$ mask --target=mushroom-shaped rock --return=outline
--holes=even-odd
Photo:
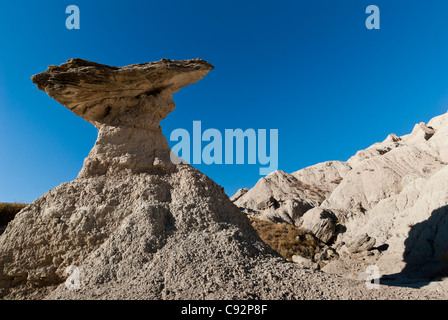
[[[79,175],[80,178],[102,175],[113,175],[125,173],[150,173],[158,170],[170,171],[173,166],[170,160],[170,149],[159,124],[175,107],[172,97],[180,88],[199,81],[214,67],[202,59],[175,61],[164,59],[160,61],[121,67],[113,67],[79,59],[72,59],[59,66],[49,66],[46,71],[32,77],[33,82],[42,90],[80,117],[93,124],[99,129],[98,139]]]

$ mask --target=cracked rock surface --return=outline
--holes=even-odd
[[[411,133],[400,137],[392,133],[384,140],[358,152],[345,162],[329,161],[305,168],[291,174],[277,171],[263,178],[251,189],[243,189],[231,199],[245,212],[263,219],[291,223],[309,230],[337,250],[339,259],[330,262],[321,270],[355,279],[370,265],[376,265],[383,274],[393,274],[397,277],[411,277],[435,279],[448,275],[448,113],[432,118],[428,123],[417,123]],[[321,216],[321,211],[332,212],[338,231],[337,235],[329,219]],[[280,204],[274,209],[261,206],[267,200]],[[288,206],[286,199],[298,206]]]

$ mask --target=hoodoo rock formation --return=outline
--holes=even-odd
[[[83,178],[106,175],[147,173],[156,170],[164,170],[168,172],[173,169],[170,159],[170,149],[158,123],[176,108],[171,96],[181,88],[196,82],[204,77],[214,67],[208,63],[199,59],[179,62],[167,60],[118,68],[99,64],[79,59],[73,59],[59,66],[50,66],[47,71],[32,77],[33,82],[42,90],[80,117],[93,124],[99,131],[98,139],[78,177]]]
[[[200,59],[180,61],[165,60],[122,67],[112,67],[73,58],[60,66],[50,66],[47,71],[31,77],[37,87],[98,128],[98,138],[77,179],[54,188],[21,211],[0,237],[0,297],[10,299],[18,298],[35,299],[261,299],[356,299],[443,298],[439,294],[402,288],[367,289],[365,283],[303,268],[285,260],[260,240],[246,216],[228,198],[221,187],[188,164],[174,165],[170,160],[170,150],[159,126],[159,121],[175,108],[171,95],[181,88],[198,81],[214,67]],[[76,270],[78,285],[71,286],[68,270]],[[339,170],[345,172],[345,167],[337,165],[332,171],[337,179]],[[330,182],[323,192],[328,194],[333,188]],[[317,199],[311,204],[318,204],[322,201]]]

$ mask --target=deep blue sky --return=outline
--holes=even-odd
[[[289,172],[326,160],[346,160],[357,151],[385,138],[391,132],[401,135],[409,133],[415,124],[446,112],[448,108],[448,1],[356,0],[197,1],[137,1],[71,0],[19,1],[2,1],[0,12],[0,202],[30,202],[61,183],[73,180],[81,169],[83,161],[96,140],[96,129],[38,90],[29,77],[43,71],[51,64],[60,64],[73,57],[119,66],[169,58],[179,60],[200,57],[216,66],[203,80],[180,91],[173,97],[178,107],[161,123],[166,137],[176,128],[191,129],[193,120],[201,120],[203,129],[279,129],[279,169]],[[252,187],[260,177],[258,173],[259,165],[199,165],[199,169],[223,186],[230,196],[240,187]],[[371,3],[381,8],[381,30],[367,30],[365,26],[365,9]],[[79,5],[81,13],[81,30],[67,30],[65,8],[71,4]]]

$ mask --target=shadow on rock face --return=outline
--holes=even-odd
[[[380,279],[381,283],[394,286],[420,288],[425,286],[434,281],[439,281],[448,276],[448,205],[447,205],[433,211],[429,219],[416,224],[411,227],[408,237],[405,241],[405,250],[403,256],[403,260],[406,264],[402,271],[396,274],[386,275]]]

